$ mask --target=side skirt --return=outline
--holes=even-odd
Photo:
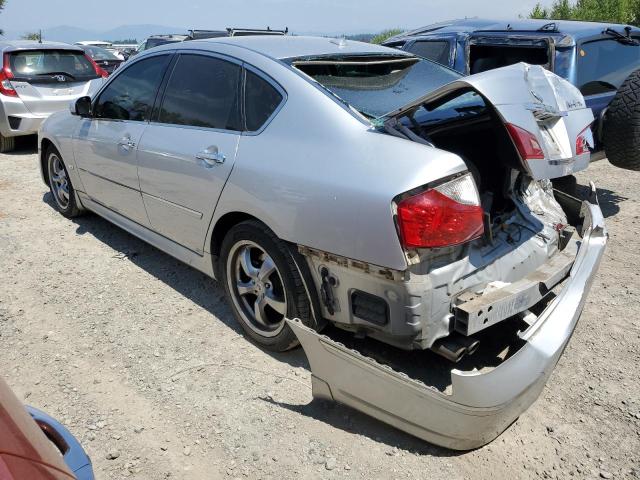
[[[131,234],[150,244],[168,254],[215,279],[212,260],[210,254],[206,253],[202,256],[182,246],[163,236],[124,217],[95,201],[82,192],[77,192],[83,207],[95,213]]]

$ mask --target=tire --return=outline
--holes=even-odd
[[[629,170],[640,171],[640,69],[630,75],[621,86],[607,110],[603,124],[603,138],[606,154],[612,165]]]
[[[6,137],[1,134],[0,135],[0,153],[5,153],[13,151],[15,148],[15,137]]]
[[[310,301],[301,276],[287,245],[262,223],[252,220],[240,223],[230,229],[222,242],[219,269],[220,277],[223,282],[227,299],[235,318],[248,336],[256,343],[268,350],[282,352],[298,346],[298,339],[283,318],[298,318],[306,325],[316,329],[316,323],[313,319]],[[267,271],[271,272],[268,277],[262,275]]]
[[[76,201],[75,192],[62,157],[58,151],[50,146],[46,153],[47,174],[50,191],[53,198],[56,209],[64,216],[68,218],[73,218],[82,214],[83,210],[78,206]]]

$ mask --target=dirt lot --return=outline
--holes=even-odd
[[[55,212],[47,189],[40,180],[34,146],[27,142],[19,153],[0,157],[0,371],[23,401],[46,411],[65,423],[87,448],[99,479],[315,478],[487,478],[491,480],[521,478],[640,478],[640,301],[640,174],[625,172],[598,161],[579,181],[594,180],[598,186],[611,237],[606,256],[575,334],[545,391],[535,405],[491,445],[465,454],[434,447],[347,408],[311,399],[309,366],[301,349],[285,355],[267,354],[243,338],[223,299],[223,289],[206,277],[93,215],[70,222]]]

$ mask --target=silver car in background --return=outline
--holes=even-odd
[[[40,142],[42,175],[61,214],[70,217],[92,211],[223,283],[232,312],[248,336],[264,347],[281,352],[302,343],[312,366],[314,396],[341,401],[432,442],[454,448],[474,448],[494,438],[536,399],[574,330],[607,241],[603,218],[594,196],[584,203],[554,190],[550,180],[588,167],[590,155],[592,113],[575,87],[540,67],[521,64],[468,77],[408,53],[363,43],[321,38],[281,36],[214,39],[162,46],[142,54],[120,68],[94,98],[80,98],[71,112],[55,114],[42,126]],[[448,388],[413,381],[317,333],[328,322],[361,338],[367,336],[403,350],[431,350],[444,357]],[[497,344],[502,352],[483,364],[482,355]],[[463,358],[475,363],[466,370],[455,369]],[[435,368],[430,360],[422,370]]]
[[[36,134],[43,120],[55,112],[68,109],[69,103],[78,98],[94,93],[108,74],[100,69],[91,58],[87,57],[82,49],[64,43],[24,41],[0,41],[0,52],[2,63],[0,71],[0,153],[13,150],[15,137]]]

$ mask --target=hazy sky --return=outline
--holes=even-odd
[[[140,24],[155,24],[179,27],[210,28],[220,28],[228,26],[257,26],[268,25],[273,28],[289,26],[292,31],[361,32],[370,32],[397,26],[408,28],[420,26],[436,21],[473,16],[500,18],[513,18],[520,14],[525,14],[535,5],[536,0],[439,0],[353,0],[349,1],[329,0],[240,0],[233,1],[177,0],[7,0],[5,9],[0,15],[0,27],[6,30],[33,30],[63,25],[69,25],[97,30],[106,30],[123,25]]]

